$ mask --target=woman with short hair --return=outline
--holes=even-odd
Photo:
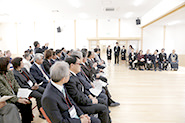
[[[2,96],[6,95],[7,96],[13,96],[12,98],[7,101],[13,103],[20,109],[20,111],[22,118],[22,123],[31,123],[32,119],[33,121],[32,112],[32,104],[30,100],[23,98],[18,98],[17,96],[18,90],[20,87],[15,78],[13,72],[9,70],[10,65],[9,62],[9,58],[5,57],[1,58],[0,59],[0,95]]]

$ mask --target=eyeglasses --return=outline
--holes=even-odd
[[[83,65],[80,63],[76,63],[74,64]]]

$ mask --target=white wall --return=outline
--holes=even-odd
[[[143,29],[143,48],[144,54],[148,48],[149,50],[150,48],[150,52],[153,53],[154,51],[154,50],[158,49],[160,51],[163,47],[163,27],[161,26],[154,25],[150,25],[150,26]]]
[[[33,47],[33,42],[37,40],[38,41],[40,42],[41,46],[48,42],[50,48],[59,49],[63,48],[64,46],[67,50],[74,49],[74,44],[75,40],[74,33],[75,32],[74,27],[74,20],[59,20],[53,21],[47,20],[45,21],[38,21],[32,22],[34,21],[28,21],[16,23],[1,23],[0,28],[0,35],[2,39],[0,47],[3,51],[6,50],[10,49],[11,50],[13,54],[23,54],[24,51],[27,50],[30,45]],[[96,37],[96,21],[95,19],[93,20],[76,20],[76,48],[88,48],[88,43],[87,38],[92,37]],[[101,19],[99,20],[98,21],[98,36],[101,37],[118,37],[119,35],[119,20],[117,19],[112,19],[108,22],[107,19]],[[121,18],[120,29],[120,36],[123,37],[140,37],[141,32],[138,26],[135,25],[135,20],[122,20]],[[57,27],[59,26],[61,27],[61,31],[59,34],[57,31]],[[17,49],[17,44],[18,46],[18,52]]]
[[[111,20],[103,19],[99,19],[98,22],[98,36],[101,37],[118,37],[119,33],[118,34],[119,30],[119,25],[118,21],[120,20],[116,19],[109,19]]]
[[[84,48],[89,48],[88,45],[89,45],[88,42],[87,38],[92,37],[96,37],[96,21],[95,19],[93,20],[77,20],[76,23],[76,48],[81,48],[79,49]]]
[[[166,49],[168,52],[172,52],[172,49],[176,49],[176,51],[178,54],[185,55],[185,47],[184,49],[185,45],[185,24],[178,24],[180,25],[168,26],[167,25],[166,32],[166,46],[165,44]]]
[[[120,37],[140,37],[141,35],[141,31],[140,27],[137,26],[135,20],[134,18],[134,20],[130,19],[123,19],[125,20],[121,20],[120,25]]]
[[[185,33],[184,35],[185,29],[185,24],[179,24],[171,26],[166,26],[165,41],[165,49],[167,54],[171,53],[174,48],[179,55],[184,55],[185,53],[185,47],[184,49],[185,43]],[[148,27],[144,28],[143,35],[143,47],[144,53],[147,49],[151,49],[152,54],[154,50],[157,49],[160,51],[163,46],[164,34],[164,30],[162,25],[158,25],[154,24]]]

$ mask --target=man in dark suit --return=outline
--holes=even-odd
[[[167,55],[164,51],[166,50],[163,48],[162,47],[161,52],[159,55],[159,60],[162,66],[162,70],[167,70],[168,63],[167,56]]]
[[[114,51],[115,61],[115,65],[116,63],[119,64],[119,60],[120,48],[118,42],[116,42],[116,46],[114,47]]]
[[[56,61],[61,61],[61,50],[57,49],[56,52],[56,58],[57,56]]]
[[[72,98],[74,100],[84,113],[86,113],[90,115],[93,114],[97,114],[98,112],[98,117],[101,121],[101,123],[109,123],[111,122],[109,114],[109,112],[108,108],[104,104],[100,104],[96,98],[97,97],[89,98],[84,87],[79,79],[76,74],[78,74],[81,70],[80,61],[81,60],[76,57],[72,57],[74,56],[67,58],[66,61],[69,64],[70,68],[71,75],[68,83],[65,84],[66,87],[69,94]]]
[[[160,55],[156,53],[158,53],[158,50],[155,50],[153,55],[152,56],[152,63],[154,64],[154,68],[155,72],[158,64],[159,71],[161,71],[161,64],[159,56]]]
[[[48,50],[48,45],[50,44],[46,43],[44,47],[43,45],[41,50],[40,45],[41,44],[37,41],[34,42],[35,49],[34,50],[34,54],[39,53],[43,53],[47,48]]]
[[[51,68],[51,73],[50,73],[52,80],[48,85],[46,88],[42,98],[42,104],[43,108],[48,116],[52,123],[91,123],[89,122],[96,123],[100,123],[100,120],[96,118],[92,117],[89,117],[86,113],[85,115],[71,98],[68,94],[65,88],[64,84],[68,82],[69,78],[69,66],[67,63],[63,62],[56,62]]]
[[[49,81],[50,83],[50,78],[49,73],[48,75],[44,68],[42,64],[43,62],[43,54],[39,53],[37,53],[34,58],[35,60],[35,61],[31,68],[30,67],[30,72],[34,78],[37,82],[38,84],[41,83],[42,83],[41,86],[45,88],[47,85]]]

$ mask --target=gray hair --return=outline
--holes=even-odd
[[[80,51],[74,50],[76,51],[73,51],[71,55],[73,55],[78,56],[81,60],[82,56],[82,52]]]
[[[43,58],[43,54],[39,53],[36,53],[34,57],[34,61],[39,60],[42,58]]]
[[[54,65],[52,65],[52,67],[50,69],[50,76],[53,82],[59,82],[60,81],[65,77],[69,76],[69,64],[63,61],[57,61],[57,63],[56,61]]]

